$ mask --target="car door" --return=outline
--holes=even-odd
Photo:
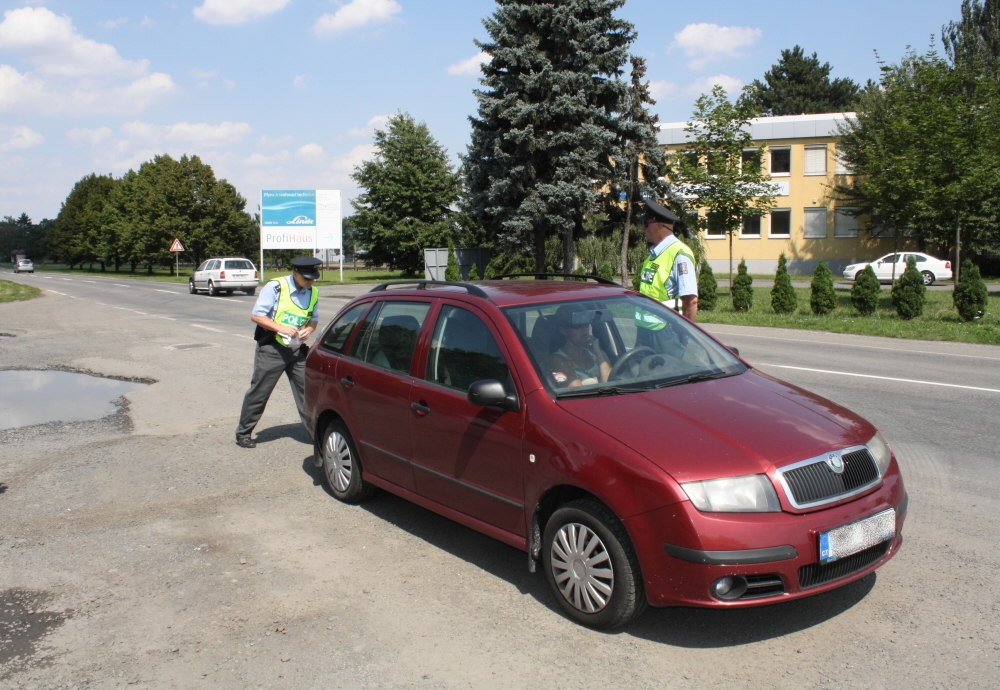
[[[873,267],[875,271],[876,275],[879,280],[891,280],[893,275],[894,262],[899,258],[899,254],[890,254],[883,257],[876,262]],[[897,278],[898,276],[898,269],[897,271]]]
[[[411,412],[410,423],[413,458],[418,493],[431,500],[506,531],[522,536],[526,535],[523,499],[523,471],[521,455],[525,413],[474,405],[467,400],[468,386],[476,380],[498,379],[512,391],[515,385],[507,366],[509,359],[494,326],[484,314],[467,305],[442,300],[427,353],[424,379],[413,379],[410,390]]]
[[[315,420],[314,412],[331,409],[343,415],[348,402],[346,398],[347,390],[339,382],[337,378],[338,363],[345,358],[351,335],[367,311],[372,306],[372,302],[362,302],[352,307],[339,316],[323,335],[322,339],[309,355],[305,375],[306,407],[309,418]],[[323,429],[316,428],[314,433],[321,434]]]
[[[410,371],[419,334],[431,305],[429,301],[399,299],[379,301],[368,313],[352,339],[349,357],[339,360],[336,372],[337,382],[344,391],[344,417],[353,436],[366,471],[409,491],[416,491],[411,462],[412,457],[408,427],[411,415],[410,402],[410,389],[413,379]]]

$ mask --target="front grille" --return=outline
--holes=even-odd
[[[781,577],[776,574],[767,574],[765,575],[751,575],[745,576],[747,583],[747,591],[739,598],[742,600],[759,598],[777,595],[784,593],[784,585]]]
[[[804,589],[822,584],[848,576],[871,565],[885,556],[891,546],[891,539],[852,555],[827,564],[812,564],[801,567],[798,572],[800,588]]]
[[[878,467],[868,449],[862,448],[842,455],[844,470],[839,474],[835,472],[822,460],[780,472],[795,504],[799,507],[835,499],[877,481],[879,477]]]

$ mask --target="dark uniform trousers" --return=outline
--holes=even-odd
[[[236,437],[249,437],[263,413],[267,402],[277,382],[284,372],[288,378],[296,405],[302,421],[308,429],[309,421],[304,411],[304,396],[305,363],[308,352],[307,346],[302,346],[295,350],[275,344],[272,338],[271,342],[259,343],[255,356],[252,380],[243,402],[239,424],[236,431]]]

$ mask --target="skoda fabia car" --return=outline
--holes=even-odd
[[[222,294],[231,294],[235,290],[242,290],[248,295],[254,295],[259,281],[258,273],[253,263],[249,259],[238,257],[208,259],[196,268],[189,279],[189,293],[195,294],[203,290],[213,297]]]
[[[738,607],[774,603],[821,593],[866,576],[900,549],[907,498],[897,463],[885,439],[871,423],[839,405],[759,371],[689,321],[655,301],[609,281],[493,280],[473,283],[411,283],[382,285],[348,303],[319,337],[307,360],[306,403],[317,461],[334,496],[353,504],[381,488],[526,552],[529,571],[541,570],[562,610],[578,622],[601,629],[621,626],[650,606]]]
[[[930,285],[939,280],[950,280],[953,276],[950,261],[940,260],[926,254],[915,252],[889,254],[869,263],[863,263],[851,264],[845,268],[843,274],[845,279],[855,280],[866,267],[870,265],[880,282],[891,282],[894,276],[897,281],[906,269],[907,261],[911,258],[915,259],[917,269],[922,275],[925,285]]]

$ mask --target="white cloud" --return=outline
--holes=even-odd
[[[262,135],[257,142],[257,146],[260,147],[273,149],[290,145],[293,140],[293,136],[275,137],[271,137],[267,135]]]
[[[155,26],[156,22],[147,16],[144,15],[143,18],[139,25],[145,28],[149,28]]]
[[[354,137],[363,137],[372,136],[375,130],[384,127],[388,122],[390,116],[386,115],[375,115],[368,121],[364,127],[358,128],[353,128],[348,131],[348,135]]]
[[[666,98],[676,91],[678,85],[660,80],[651,80],[649,83],[649,90],[650,94],[654,100],[659,101]]]
[[[129,19],[126,17],[119,18],[100,22],[97,24],[103,28],[110,29],[114,29],[118,27],[127,23]]]
[[[275,154],[269,156],[261,153],[254,153],[243,161],[246,165],[255,166],[272,166],[289,159],[290,155],[287,150],[283,150]]]
[[[348,4],[341,6],[335,13],[322,15],[313,26],[313,31],[319,36],[325,36],[360,27],[370,24],[382,23],[390,20],[396,15],[401,12],[402,8],[396,0],[352,0]]]
[[[204,0],[203,4],[193,9],[193,13],[195,17],[209,24],[217,25],[226,24],[239,24],[271,14],[284,8],[291,0]]]
[[[314,162],[322,160],[324,156],[323,148],[320,144],[310,143],[299,148],[296,152],[296,156],[301,159]]]
[[[44,141],[44,137],[40,134],[25,126],[17,126],[9,128],[5,127],[0,129],[0,134],[5,140],[0,143],[0,152],[7,152],[27,149],[37,145]]]
[[[755,43],[762,35],[761,29],[748,27],[729,27],[708,23],[697,23],[685,26],[679,33],[675,34],[673,46],[681,48],[687,56],[693,58],[689,64],[692,69],[701,69],[715,59],[741,56],[740,50]]]
[[[489,62],[491,58],[489,54],[482,50],[481,52],[467,59],[451,65],[447,68],[448,73],[454,75],[473,75],[478,74],[481,70],[481,65]]]
[[[203,70],[194,68],[189,70],[189,74],[196,79],[201,80],[205,80],[213,78],[219,75],[219,70]]]
[[[305,87],[307,79],[305,75],[298,75],[293,78],[293,88],[300,89]]]
[[[67,133],[67,137],[75,143],[89,143],[92,145],[96,145],[112,137],[112,130],[108,127],[101,127],[94,129],[88,129],[76,128],[70,129]]]
[[[157,125],[139,121],[124,123],[122,130],[128,137],[149,142],[157,142],[162,141],[171,142],[194,143],[205,145],[229,144],[239,142],[251,133],[252,129],[248,123],[226,121],[216,125],[182,122],[171,125]]]
[[[737,78],[722,74],[717,75],[698,80],[687,87],[687,91],[692,94],[702,94],[709,93],[715,85],[722,86],[729,95],[737,94],[743,87],[743,82]]]

